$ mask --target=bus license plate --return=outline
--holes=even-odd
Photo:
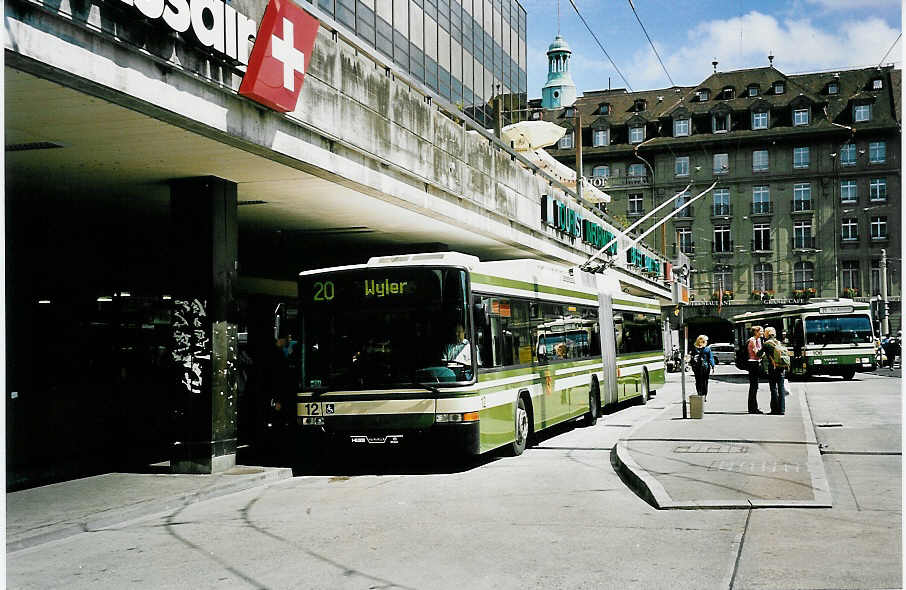
[[[404,436],[402,435],[390,435],[382,436],[360,435],[352,435],[350,439],[352,443],[361,444],[399,444]]]

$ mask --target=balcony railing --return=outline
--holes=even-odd
[[[730,216],[732,213],[732,209],[731,205],[727,204],[713,204],[711,216]]]
[[[812,206],[813,207],[811,199],[807,200],[792,200],[792,212],[813,212]]]
[[[792,241],[792,245],[793,249],[815,249],[815,236],[795,236]]]
[[[773,214],[774,210],[773,202],[753,202],[751,205],[751,215],[768,215]]]
[[[604,181],[607,188],[615,188],[649,185],[650,179],[648,175],[611,175]]]
[[[773,250],[770,239],[755,239],[751,241],[751,248],[752,252],[772,252]]]
[[[733,241],[731,240],[727,242],[716,242],[712,243],[711,248],[712,255],[717,256],[733,256]]]
[[[853,235],[841,235],[840,238],[841,245],[848,246],[858,246],[860,242],[860,235],[851,236]]]

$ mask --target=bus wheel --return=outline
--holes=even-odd
[[[844,380],[852,380],[854,377],[856,371],[853,369],[847,369],[842,375]]]
[[[515,415],[515,439],[511,447],[512,456],[518,456],[522,454],[526,447],[528,438],[530,431],[529,422],[524,399],[520,396],[517,401],[517,405]]]
[[[649,389],[649,380],[647,370],[643,370],[641,376],[641,380],[640,384],[641,388],[641,395],[639,401],[640,405],[645,405],[648,401],[650,392]]]
[[[584,424],[587,426],[593,426],[596,424],[599,414],[600,403],[599,398],[599,390],[597,381],[593,381],[589,391],[589,412],[584,415]]]

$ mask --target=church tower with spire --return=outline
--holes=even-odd
[[[546,83],[542,89],[542,108],[551,109],[574,105],[577,95],[576,87],[569,72],[569,60],[572,52],[564,39],[558,34],[548,49],[547,53],[549,64],[549,69]]]

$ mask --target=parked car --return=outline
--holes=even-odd
[[[711,350],[715,360],[715,364],[735,364],[736,354],[733,344],[725,343],[715,343],[710,345]]]

